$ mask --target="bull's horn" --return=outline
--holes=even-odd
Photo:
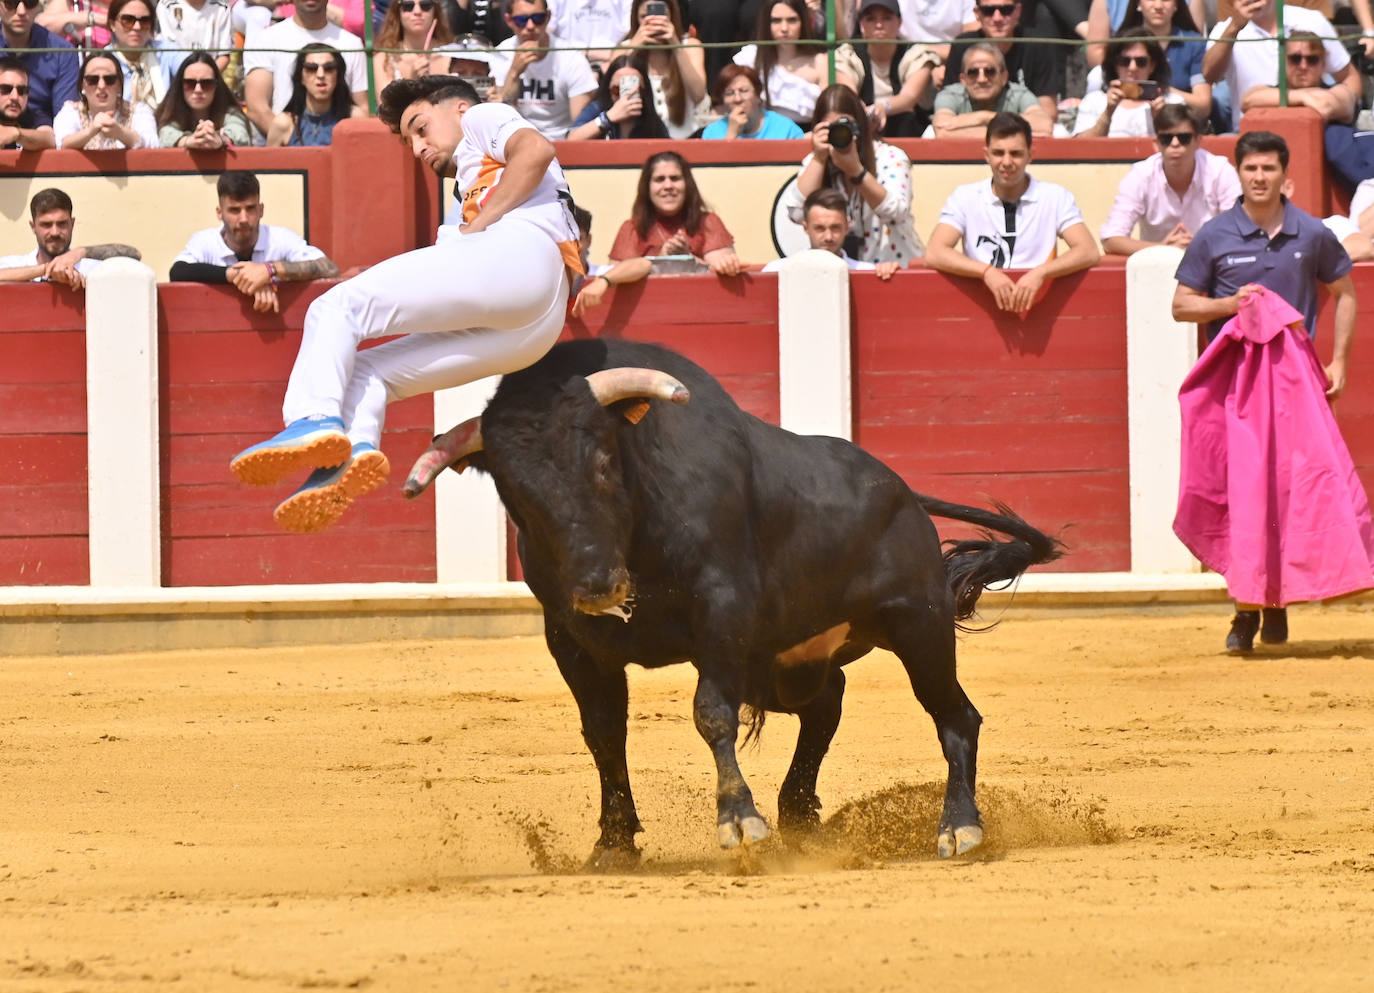
[[[679,404],[688,403],[691,394],[684,385],[673,377],[659,370],[644,368],[622,367],[603,370],[590,374],[586,378],[594,396],[602,406],[633,398],[648,399],[659,399]]]
[[[468,419],[434,439],[430,447],[415,462],[404,484],[403,495],[407,498],[413,498],[423,492],[445,468],[451,467],[460,472],[467,466],[469,457],[483,449],[480,416]]]

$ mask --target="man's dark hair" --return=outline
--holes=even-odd
[[[849,200],[840,190],[833,187],[825,186],[814,191],[806,197],[802,209],[802,218],[806,219],[813,208],[837,211],[848,216]]]
[[[30,204],[31,219],[36,219],[39,215],[60,209],[73,214],[73,204],[69,196],[61,190],[56,188],[47,188],[41,190],[32,197]]]
[[[230,170],[221,174],[217,183],[217,194],[220,199],[229,199],[237,201],[242,201],[260,196],[260,184],[255,174],[245,170]]]
[[[437,104],[453,99],[462,99],[476,106],[482,102],[475,89],[460,76],[432,75],[409,79],[397,79],[386,86],[380,94],[377,113],[378,118],[394,132],[400,133],[400,120],[406,109],[415,102],[420,101]]]
[[[574,204],[572,210],[574,219],[580,233],[590,232],[593,218],[591,212],[585,208]]]
[[[1187,124],[1197,133],[1201,134],[1203,129],[1200,125],[1197,116],[1185,103],[1168,103],[1154,114],[1153,121],[1156,134]]]
[[[502,0],[501,5],[501,11],[503,15],[510,15],[514,4],[518,0]],[[550,11],[548,0],[530,0],[533,2],[542,3],[545,11]]]
[[[1248,155],[1263,153],[1277,153],[1282,169],[1287,170],[1289,163],[1289,150],[1285,139],[1270,131],[1251,131],[1241,135],[1236,144],[1234,156],[1238,170]]]
[[[1007,138],[1017,135],[1022,135],[1029,150],[1032,143],[1032,132],[1029,122],[1021,115],[1004,111],[996,114],[988,123],[985,135],[985,145],[989,145],[996,139]]]
[[[15,56],[11,55],[4,55],[0,57],[0,73],[7,72],[18,72],[23,73],[27,78],[29,75],[29,71],[25,63]]]

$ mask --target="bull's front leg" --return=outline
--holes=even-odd
[[[638,818],[630,787],[626,753],[628,697],[627,681],[623,669],[605,670],[562,629],[547,625],[546,640],[579,709],[584,739],[597,767],[601,790],[600,836],[585,867],[598,871],[615,871],[630,868],[638,863],[640,853],[634,841],[635,834],[643,829]]]
[[[752,795],[739,767],[736,751],[739,721],[738,714],[740,703],[738,691],[727,680],[719,678],[705,666],[699,666],[699,679],[694,700],[694,722],[699,733],[711,749],[717,771],[718,840],[722,849],[760,842],[769,835],[769,827],[756,808]]]

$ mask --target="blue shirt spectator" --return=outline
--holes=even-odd
[[[804,137],[801,128],[789,118],[763,107],[763,84],[753,67],[732,64],[721,70],[712,93],[716,105],[724,107],[726,115],[705,128],[700,137],[708,139],[788,139]]]
[[[804,137],[802,130],[795,122],[772,111],[765,110],[760,125],[756,131],[738,134],[740,139],[795,139]],[[722,118],[707,126],[700,137],[707,139],[723,139],[727,137],[728,119]]]
[[[61,38],[34,22],[34,17],[38,12],[38,4],[19,3],[13,8],[0,4],[0,17],[3,21],[3,29],[0,33],[0,50],[11,48],[54,48],[62,51],[22,54],[15,53],[15,57],[24,63],[29,73],[29,108],[35,127],[51,126],[58,110],[78,96],[79,59],[74,49]]]
[[[1293,205],[1285,196],[1282,229],[1272,238],[1246,213],[1242,201],[1202,226],[1190,243],[1176,274],[1179,283],[1213,298],[1230,297],[1247,284],[1256,283],[1274,291],[1304,315],[1305,328],[1314,337],[1318,306],[1317,285],[1335,282],[1351,270],[1352,262],[1336,237],[1322,222]],[[1206,328],[1209,341],[1217,335],[1226,321],[1219,319]]]

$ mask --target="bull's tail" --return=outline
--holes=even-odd
[[[973,615],[982,592],[989,585],[1015,579],[1032,566],[1055,560],[1063,554],[1064,546],[1059,539],[1048,535],[1031,526],[1004,504],[994,502],[997,512],[942,501],[920,494],[916,494],[922,506],[930,516],[962,521],[982,528],[980,539],[945,540],[944,558],[947,581],[954,596],[956,621],[964,621]],[[1008,536],[1011,540],[997,540],[993,532]]]

